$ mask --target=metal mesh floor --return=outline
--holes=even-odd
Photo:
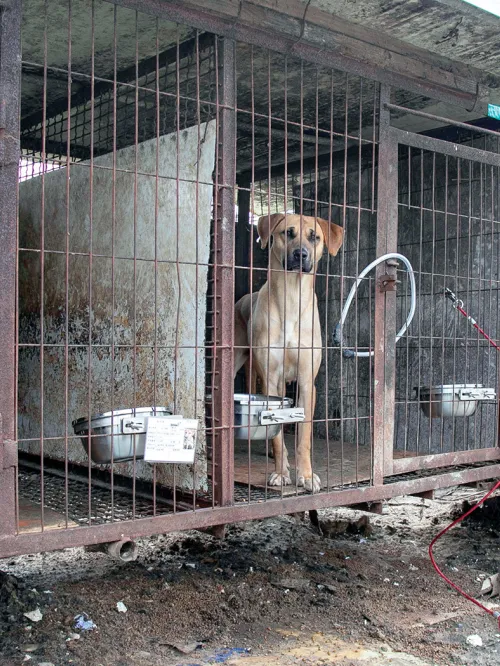
[[[156,496],[156,509],[154,499],[142,491],[134,496],[132,490],[124,489],[119,486],[112,489],[101,481],[97,485],[91,484],[90,489],[86,479],[78,480],[74,475],[68,480],[61,474],[53,474],[45,469],[43,479],[43,504],[45,508],[55,512],[78,526],[96,525],[168,514],[173,512],[173,503],[161,497]],[[42,478],[40,470],[25,468],[20,466],[18,478],[18,491],[21,505],[22,500],[38,506],[42,504],[41,492]],[[235,484],[234,495],[236,503],[259,503],[279,499],[281,495],[281,490],[266,490],[251,488],[241,484]],[[429,470],[394,476],[385,480],[387,484],[415,479],[473,468],[494,465],[494,461],[490,463],[482,463]],[[197,493],[197,499],[205,506],[212,504],[212,497],[210,493]],[[177,501],[177,511],[193,509],[184,501]],[[356,487],[366,486],[370,483],[364,483],[357,486],[350,485],[331,489],[338,492]],[[304,494],[303,488],[296,494]]]
[[[95,486],[91,486],[89,495],[89,488],[87,483],[71,479],[67,485],[63,477],[50,474],[44,474],[44,487],[43,506],[66,516],[71,520],[80,525],[101,524],[154,516],[154,510],[153,501],[139,497],[133,498],[130,494],[118,491]],[[20,470],[18,480],[20,498],[26,499],[38,505],[42,505],[41,494],[41,474],[35,471]],[[156,513],[168,513],[171,509],[157,503]]]

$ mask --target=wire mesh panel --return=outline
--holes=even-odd
[[[54,520],[58,527],[88,526],[238,502],[258,503],[280,496],[369,483],[373,479],[371,357],[360,361],[335,334],[343,300],[360,270],[374,254],[378,84],[292,58],[105,3],[45,0],[41,17],[25,6],[20,182],[18,391],[19,489],[19,525],[45,531]],[[150,416],[180,415],[198,423],[194,464],[162,464],[144,460],[144,431]],[[372,348],[372,284],[369,278],[360,287],[344,329],[355,351]],[[289,399],[286,423],[271,428],[259,423],[258,434],[242,422],[241,407],[257,387],[262,396],[256,419],[269,407],[269,398]],[[250,311],[244,326],[237,300],[264,287],[269,307]],[[276,263],[279,240],[268,216],[285,213],[281,262]],[[279,468],[284,459],[279,443],[285,439],[289,450],[291,473]],[[279,366],[263,372],[262,359],[273,355]],[[258,320],[268,331],[267,339],[254,340]],[[241,396],[233,400],[233,375],[241,369],[235,385]],[[277,323],[269,306],[271,299],[279,314]],[[246,378],[237,358],[246,357]]]
[[[48,531],[63,530],[66,545],[185,527],[200,527],[287,511],[374,500],[416,487],[427,492],[431,473],[412,461],[429,455],[491,450],[498,438],[497,354],[453,305],[462,304],[496,342],[498,334],[498,165],[425,146],[399,147],[399,182],[391,169],[398,140],[391,134],[389,106],[403,123],[405,109],[390,104],[390,88],[359,76],[300,59],[285,47],[281,53],[227,38],[167,20],[173,7],[152,7],[158,18],[100,0],[28,0],[24,1],[19,185],[18,273],[17,371],[17,537],[9,552],[29,551],[27,535],[37,534],[41,544],[58,547]],[[406,274],[401,271],[397,294],[386,295],[383,271],[394,274],[394,264],[358,278],[363,269],[397,242],[390,209],[398,209],[398,250],[410,259],[417,277],[418,314],[405,337],[394,347],[391,330],[405,319],[411,296]],[[450,385],[491,391],[466,418],[428,418],[435,405],[433,389]],[[448,464],[477,463],[480,459],[446,459]],[[155,426],[160,431],[156,454],[151,454]],[[395,101],[406,104],[408,94],[395,90]],[[394,393],[396,389],[395,441],[392,448]],[[414,105],[424,108],[427,97],[412,97]],[[387,451],[397,464],[384,470]],[[455,296],[453,303],[443,295],[447,286]],[[488,473],[471,468],[471,479]],[[383,485],[384,471],[395,475]]]
[[[409,332],[397,345],[396,368],[395,456],[412,457],[447,453],[449,455],[476,451],[476,459],[481,460],[481,449],[491,449],[498,446],[498,349],[493,345],[498,344],[498,267],[500,247],[498,228],[498,167],[491,164],[415,147],[399,145],[398,250],[409,258],[415,270],[417,313]],[[406,285],[398,294],[397,307],[400,317],[408,311],[411,296]],[[497,153],[498,138],[483,138],[481,147]],[[475,322],[493,339],[483,337]],[[472,145],[467,137],[463,146]]]
[[[216,417],[205,409],[207,389],[213,389],[214,369],[206,364],[218,357],[217,342],[210,333],[214,323],[213,281],[220,258],[213,244],[219,217],[221,170],[219,158],[223,83],[219,58],[222,38],[102,2],[45,1],[41,17],[25,2],[19,220],[18,440],[21,475],[19,482],[19,523],[23,525],[23,511],[30,512],[32,528],[44,531],[54,510],[58,525],[94,525],[105,495],[108,503],[106,522],[192,509],[220,500],[211,490],[212,476],[207,450]],[[184,448],[194,448],[194,462],[183,464],[145,462],[144,445],[148,418],[175,415],[188,419]],[[124,478],[131,481],[126,512],[119,500]],[[53,461],[63,465],[63,472],[55,475]],[[79,481],[70,470],[79,465]],[[85,483],[81,480],[81,467],[87,468]]]
[[[316,493],[372,481],[372,358],[358,358],[352,353],[372,348],[373,297],[370,277],[362,283],[344,327],[346,342],[335,336],[343,303],[360,270],[375,257],[376,211],[375,207],[378,86],[370,81],[259,48],[237,44],[237,124],[238,218],[235,252],[235,331],[236,411],[243,415],[235,420],[235,482],[247,484],[249,499],[253,488],[260,488],[269,497],[312,491]],[[259,413],[278,409],[276,426],[267,428]],[[255,395],[250,418],[259,428],[244,428],[249,394]],[[344,356],[349,341],[352,349]]]

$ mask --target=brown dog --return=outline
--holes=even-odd
[[[319,218],[280,213],[262,217],[258,221],[258,231],[263,249],[272,237],[269,278],[258,293],[244,295],[235,305],[235,375],[244,364],[248,367],[251,340],[252,350],[252,369],[260,379],[265,395],[284,396],[287,382],[298,381],[298,406],[304,408],[305,420],[299,427],[296,467],[296,483],[310,491],[318,492],[322,486],[319,477],[312,472],[311,453],[312,422],[316,398],[315,381],[322,359],[322,337],[314,285],[316,268],[325,246],[334,257],[343,243],[343,228]],[[287,452],[281,433],[273,439],[275,470],[270,476],[268,484],[275,486],[291,484]],[[252,392],[253,380],[247,376]]]

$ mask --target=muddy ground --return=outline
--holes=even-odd
[[[431,539],[464,505],[481,497],[485,490],[461,488],[442,491],[432,500],[399,497],[384,504],[384,515],[369,515],[369,525],[365,514],[343,509],[320,512],[323,535],[307,520],[285,517],[231,526],[224,541],[195,532],[156,537],[141,541],[138,561],[125,565],[111,560],[105,555],[80,549],[0,560],[0,584],[0,665],[33,664],[108,666],[204,665],[216,663],[256,665],[325,664],[414,666],[464,664],[483,666],[500,664],[500,630],[496,621],[451,590],[432,569],[426,550]],[[436,547],[436,556],[445,573],[476,596],[484,578],[500,568],[500,520],[497,502],[444,537]],[[97,628],[87,631],[74,629],[75,616],[85,612]],[[35,622],[23,614],[39,609],[43,618]],[[483,646],[469,645],[467,637],[479,635]],[[118,612],[117,603],[122,601],[127,612]]]

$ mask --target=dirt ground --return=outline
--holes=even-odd
[[[442,491],[432,501],[413,497],[399,498],[384,503],[384,515],[370,515],[345,509],[320,512],[322,535],[307,518],[285,517],[231,526],[224,540],[194,532],[157,537],[140,541],[138,562],[124,564],[111,560],[107,555],[78,549],[0,560],[0,665],[33,664],[104,666],[203,666],[216,663],[243,666],[322,664],[414,666],[464,664],[483,666],[500,664],[500,631],[497,621],[458,595],[439,578],[430,565],[427,550],[430,539],[462,509],[463,503],[479,499],[486,490],[460,488]],[[445,537],[436,545],[436,556],[445,573],[472,594],[478,595],[483,579],[500,568],[500,503],[495,500]],[[75,616],[85,613],[97,627],[90,631],[75,630]],[[23,614],[39,609],[43,619],[35,622]],[[466,641],[472,634],[480,637],[482,646],[474,646]],[[117,603],[123,602],[127,611],[119,612]]]

